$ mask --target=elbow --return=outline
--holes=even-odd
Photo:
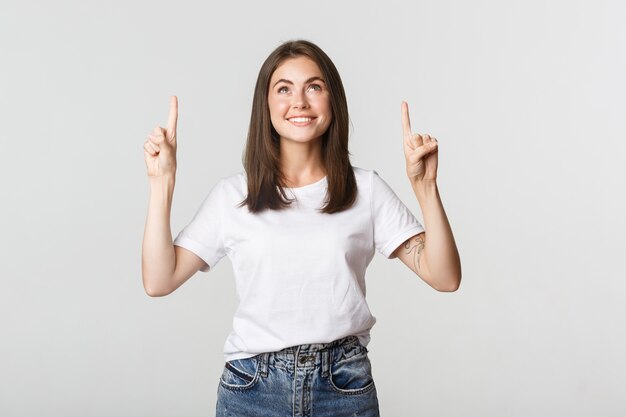
[[[455,285],[453,286],[436,288],[437,291],[442,292],[454,292],[458,290],[459,286],[460,285]]]
[[[442,283],[441,283],[434,287],[437,291],[442,292],[454,292],[458,290],[460,286],[461,278],[460,274],[459,276],[453,277],[446,280],[443,280]]]
[[[167,295],[171,293],[171,291],[167,291],[160,286],[154,284],[153,280],[147,279],[144,274],[143,279],[143,284],[144,290],[147,295],[151,297],[161,297]]]
[[[157,290],[150,287],[144,287],[146,294],[151,297],[161,297],[167,295],[167,293],[160,291]]]

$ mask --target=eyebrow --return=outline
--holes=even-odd
[[[317,76],[313,76],[305,81],[305,84],[309,83],[315,80],[318,80],[324,83],[326,82],[321,78]],[[285,79],[279,79],[273,86],[272,88],[276,86],[278,83],[283,82],[293,85],[294,84],[292,81]]]

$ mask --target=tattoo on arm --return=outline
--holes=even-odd
[[[406,251],[406,254],[413,252],[413,261],[415,269],[419,274],[420,270],[419,263],[422,252],[424,248],[425,242],[425,233],[421,233],[414,238],[415,239],[410,239],[405,243],[404,247]]]

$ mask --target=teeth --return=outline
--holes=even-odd
[[[289,119],[290,121],[298,123],[303,123],[308,122],[312,120],[312,118],[308,117],[297,117]]]

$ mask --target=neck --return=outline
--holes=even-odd
[[[281,172],[287,186],[295,187],[312,183],[318,181],[326,175],[326,170],[322,161],[321,154],[321,139],[305,143],[281,140],[280,154],[281,162]]]

